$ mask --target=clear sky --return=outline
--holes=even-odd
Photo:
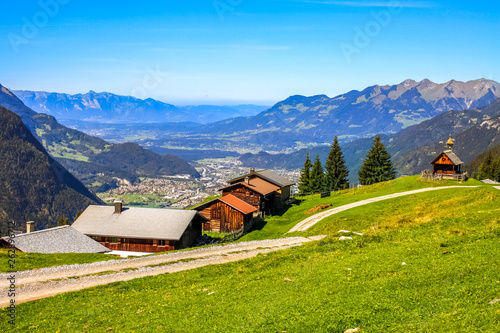
[[[12,89],[39,90],[72,93],[84,93],[90,90],[154,98],[174,104],[227,104],[250,103],[271,105],[293,94],[309,95],[324,94],[331,96],[377,84],[397,84],[408,78],[419,80],[426,78],[441,84],[452,79],[464,81],[485,77],[500,82],[500,4],[496,1],[387,1],[379,0],[353,1],[305,0],[160,0],[129,1],[101,0],[24,0],[20,1],[2,1],[0,16],[0,83]]]

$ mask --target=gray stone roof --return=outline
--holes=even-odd
[[[70,226],[62,226],[54,228],[17,235],[14,239],[16,248],[23,252],[46,253],[101,253],[107,252],[111,251],[89,237],[81,233]],[[8,237],[3,237],[2,240],[7,241]]]
[[[284,177],[270,170],[266,169],[263,170],[251,171],[251,173],[238,177],[227,182],[231,183],[243,180],[246,176],[256,175],[261,178],[265,180],[282,188],[294,185],[295,183]]]
[[[79,218],[74,222],[72,226],[83,234],[94,236],[129,238],[148,239],[180,240],[183,234],[192,221],[197,217],[202,218],[197,211],[189,210],[160,209],[148,208],[135,208],[137,207],[124,208],[120,214],[115,214],[115,208],[112,206],[89,206]]]
[[[436,163],[441,157],[443,154],[447,156],[451,161],[455,165],[457,166],[463,164],[463,163],[457,155],[451,150],[448,150],[444,151],[435,159],[430,163],[432,164]]]

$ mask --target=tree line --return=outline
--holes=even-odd
[[[325,164],[324,169],[318,154],[313,164],[308,153],[302,169],[299,182],[299,193],[318,193],[342,190],[349,188],[349,172],[337,137],[335,137]],[[361,185],[369,185],[390,180],[395,179],[396,173],[389,154],[381,141],[380,136],[376,136],[373,141],[373,145],[365,158],[361,168],[358,172],[358,180]]]
[[[483,180],[488,179],[500,182],[500,156],[496,159],[494,159],[490,151],[485,161],[480,165],[478,173],[478,179]]]

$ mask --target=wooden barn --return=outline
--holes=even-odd
[[[463,162],[460,159],[453,151],[454,141],[450,138],[447,143],[447,147],[448,149],[442,152],[430,163],[432,166],[432,170],[424,171],[423,176],[442,179],[444,178],[449,179],[455,179],[459,180],[462,179],[467,180],[467,173],[464,173],[462,169]]]
[[[281,209],[289,203],[291,195],[291,188],[295,183],[284,177],[279,175],[272,171],[267,169],[261,170],[256,171],[255,169],[251,169],[249,174],[243,175],[227,182],[231,185],[245,182],[248,183],[252,183],[255,179],[259,179],[271,184],[277,187],[274,195],[273,202],[269,204],[277,209]]]
[[[107,206],[89,206],[77,220],[73,223],[72,227],[95,240],[111,250],[145,252],[161,252],[186,248],[192,245],[196,238],[202,234],[202,224],[207,220],[196,211],[165,209],[141,208],[123,208],[121,202],[117,201],[115,207]]]
[[[258,209],[233,195],[228,194],[199,206],[193,209],[209,221],[203,223],[203,231],[219,232],[228,233],[232,233],[243,230],[246,232],[251,228],[255,221],[260,220],[260,214],[258,214]]]
[[[247,177],[241,182],[237,182],[220,189],[223,196],[232,195],[261,211],[267,213],[271,213],[274,211],[275,207],[276,198],[280,189],[281,188],[258,177],[252,178]]]

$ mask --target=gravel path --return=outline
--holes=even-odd
[[[428,188],[404,192],[363,200],[331,209],[317,214],[309,217],[300,222],[293,227],[289,232],[301,231],[305,231],[311,227],[325,218],[343,211],[368,204],[381,201],[415,194],[424,192],[440,190],[454,188],[476,188],[479,186],[449,186],[445,187],[440,187]]]
[[[285,249],[323,238],[322,236],[308,238],[296,237],[268,240],[237,243],[223,246],[217,246],[192,250],[131,259],[115,260],[84,264],[50,267],[37,270],[24,271],[15,273],[16,283],[16,304],[22,303],[53,296],[59,294],[83,289],[119,281],[126,281],[142,277],[182,271],[215,264],[219,264],[241,260],[253,257],[260,253],[265,253]],[[0,295],[0,307],[7,307],[10,303],[7,283],[3,283]],[[0,274],[1,281],[6,281],[10,274]]]

